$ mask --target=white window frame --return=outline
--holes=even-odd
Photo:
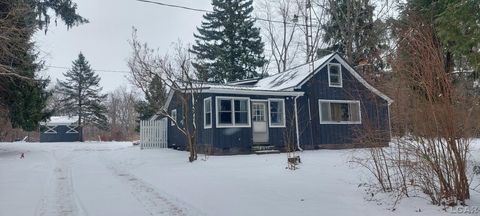
[[[318,102],[319,110],[319,114],[320,124],[362,124],[362,116],[361,105],[360,101],[356,100],[326,100],[320,99]],[[321,104],[322,102],[335,103],[343,103],[354,104],[358,104],[358,111],[359,121],[323,121],[322,118],[322,108]]]
[[[285,99],[275,98],[269,98],[268,101],[268,113],[269,123],[269,127],[274,128],[282,128],[286,127],[286,116],[285,103]],[[282,101],[282,106],[283,112],[282,116],[283,120],[283,124],[272,124],[271,111],[271,102],[273,101]]]
[[[173,126],[177,125],[175,124],[177,120],[177,111],[176,109],[172,109],[170,114],[172,119],[170,119],[171,123],[170,125]]]
[[[329,87],[343,88],[343,78],[342,69],[342,65],[338,63],[329,63],[328,66],[328,79]],[[339,85],[333,84],[331,82],[330,67],[333,66],[338,66],[339,70],[339,80],[340,84]]]
[[[208,129],[212,128],[213,124],[213,112],[212,101],[212,97],[209,97],[204,99],[203,107],[204,115],[204,129]],[[207,125],[207,121],[206,120],[207,116],[206,107],[208,104],[210,107],[210,125]],[[207,101],[209,101],[208,103],[207,105]]]
[[[215,100],[216,101],[215,106],[216,104],[215,114],[216,112],[216,128],[250,128],[251,126],[251,101],[249,97],[233,97],[221,96],[217,96]],[[223,124],[219,122],[219,118],[220,110],[218,107],[219,103],[220,105],[220,100],[230,100],[232,104],[232,124]],[[236,100],[247,100],[247,120],[248,124],[237,124],[235,121],[235,112],[234,101]]]

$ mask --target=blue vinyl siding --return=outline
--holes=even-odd
[[[328,78],[328,65],[325,65],[321,70],[303,84],[297,91],[304,92],[304,96],[300,96],[297,101],[298,107],[299,140],[302,148],[307,149],[321,148],[328,145],[339,146],[344,144],[361,146],[363,142],[359,139],[369,129],[375,132],[380,137],[379,144],[387,144],[390,138],[388,102],[368,89],[349,72],[345,66],[341,66],[343,87],[329,87]],[[271,98],[279,98],[285,100],[285,115],[286,127],[276,128],[269,127],[269,140],[268,144],[276,146],[278,150],[285,150],[286,134],[290,134],[289,138],[292,144],[296,145],[296,136],[294,114],[294,103],[295,97],[251,95],[221,94],[203,93],[195,96],[198,112],[196,116],[197,132],[197,145],[201,148],[209,145],[216,154],[234,154],[251,152],[253,141],[253,132],[252,127],[217,128],[216,114],[217,108],[216,97],[247,97],[251,100],[267,100]],[[319,105],[319,99],[328,100],[349,100],[360,101],[361,118],[362,124],[320,124]],[[175,147],[186,150],[186,140],[184,134],[172,125],[168,121],[168,139],[169,147]],[[203,100],[211,96],[212,106],[212,128],[204,129],[204,111]],[[174,96],[168,108],[168,112],[176,108],[179,121],[183,111],[178,96]],[[331,63],[338,63],[334,58]]]
[[[299,129],[303,132],[300,137],[300,143],[310,148],[316,148],[323,144],[361,144],[358,135],[365,133],[364,128],[371,125],[378,131],[384,134],[386,143],[389,139],[389,131],[388,102],[378,96],[368,89],[355,78],[350,73],[343,65],[342,72],[343,88],[329,87],[328,82],[328,67],[324,67],[302,86],[300,90],[305,92],[305,96],[301,97],[298,102],[300,110],[307,110],[310,106],[310,112],[299,112],[299,125],[305,125],[305,128]],[[348,124],[320,124],[319,108],[318,99],[333,100],[356,100],[360,101],[360,105],[362,120],[362,124],[358,125]],[[331,61],[336,64],[336,59]]]
[[[253,144],[253,140],[252,127],[217,128],[216,121],[217,116],[216,115],[217,108],[216,103],[216,97],[247,97],[253,100],[266,100],[270,98],[276,98],[285,99],[285,108],[286,115],[289,113],[293,113],[293,97],[260,96],[258,95],[243,95],[221,94],[211,94],[203,93],[196,97],[199,102],[197,108],[199,111],[197,115],[197,124],[198,128],[197,139],[197,144],[201,149],[201,145],[207,145],[213,147],[217,153],[249,153]],[[287,120],[287,127],[283,128],[269,128],[269,144],[277,146],[277,148],[283,150],[284,142],[284,132],[286,128],[291,128],[295,125],[290,125],[289,116],[285,116]],[[185,137],[175,126],[171,126],[170,121],[168,123],[168,139],[169,147],[177,147],[181,149],[186,149],[186,142]],[[212,128],[204,129],[203,100],[208,97],[212,97]],[[182,110],[178,97],[174,96],[168,108],[170,114],[172,109],[177,109],[177,118],[180,119]]]

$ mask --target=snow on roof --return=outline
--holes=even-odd
[[[309,68],[309,64],[305,64],[293,68],[289,70],[264,78],[260,80],[255,84],[255,88],[260,89],[278,90],[282,90],[295,87],[303,81],[312,73]],[[325,63],[332,57],[336,54],[332,53],[321,58],[315,61],[314,64],[316,68],[321,67]]]
[[[70,125],[76,123],[78,120],[78,116],[70,116],[72,117],[66,116],[53,116],[43,124],[46,125]]]
[[[261,79],[254,85],[239,85],[239,83],[244,83],[255,82],[255,79],[246,80],[233,82],[225,84],[203,83],[197,84],[199,88],[235,90],[246,90],[269,91],[280,91],[297,86],[299,84],[303,81],[312,73],[309,68],[309,64],[304,64],[283,72]],[[329,59],[335,55],[335,52],[319,59],[314,62],[315,67],[319,67],[326,63]]]

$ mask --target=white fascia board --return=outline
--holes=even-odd
[[[225,94],[229,94],[250,95],[257,95],[276,96],[303,96],[305,92],[293,91],[276,91],[256,90],[236,89],[231,89],[209,88],[211,89],[206,89],[201,92],[202,93],[208,93]]]
[[[361,83],[369,90],[388,102],[389,105],[393,103],[393,100],[368,83],[361,75],[356,72],[354,68],[351,67],[348,63],[344,61],[345,60],[337,55],[335,55],[335,59],[347,68],[348,71]]]
[[[167,111],[169,105],[172,99],[174,94],[174,90],[170,90],[168,94],[167,100],[166,101],[163,107],[162,108],[163,111]]]
[[[326,66],[327,66],[330,61],[334,58],[335,59],[347,69],[355,78],[369,90],[388,102],[389,105],[393,103],[393,100],[368,83],[366,80],[361,77],[361,75],[356,72],[354,68],[353,68],[346,62],[337,54],[336,54],[329,60],[328,60],[323,64],[319,67],[309,76],[297,86],[296,85],[295,89],[301,89],[302,86],[307,82],[316,74],[320,71]]]

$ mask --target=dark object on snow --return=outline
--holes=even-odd
[[[288,158],[288,167],[287,165],[286,169],[294,170],[298,169],[297,166],[300,162],[301,164],[300,156],[291,156],[289,157]]]
[[[288,158],[288,163],[290,163],[296,165],[300,164],[301,162],[300,156],[294,156],[296,157],[292,157]]]
[[[24,159],[25,155],[24,157],[24,153],[21,153],[20,159]]]
[[[480,175],[480,165],[474,165],[473,169],[473,173],[476,175]]]

